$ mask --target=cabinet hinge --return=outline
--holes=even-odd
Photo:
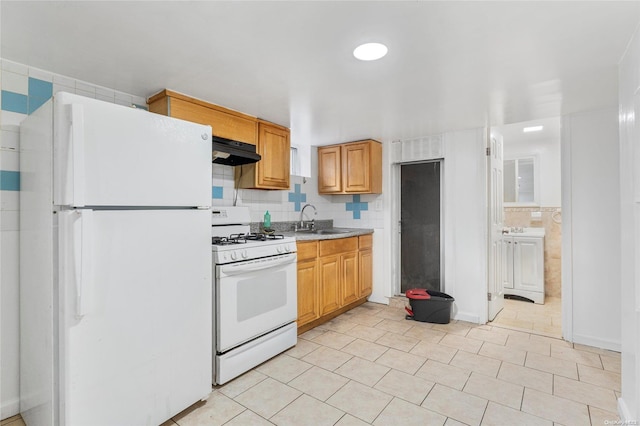
[[[492,301],[492,293],[490,292],[487,293],[488,301]]]
[[[486,156],[491,156],[491,149],[492,148],[488,147],[486,149]]]

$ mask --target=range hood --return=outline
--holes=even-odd
[[[232,140],[216,136],[212,136],[212,163],[234,166],[245,164],[254,163],[260,160],[261,156],[256,153],[256,146],[251,144]]]

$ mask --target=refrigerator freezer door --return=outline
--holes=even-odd
[[[212,276],[210,238],[209,234],[210,212],[206,210],[96,210],[88,215],[84,212],[64,211],[59,213],[60,352],[60,421],[67,426],[158,425],[209,394],[211,390],[212,364]]]
[[[63,92],[58,92],[54,98],[54,204],[74,207],[95,206],[211,206],[211,131],[210,127]]]

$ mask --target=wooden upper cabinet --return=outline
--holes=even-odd
[[[201,124],[211,125],[213,135],[256,145],[258,137],[257,133],[258,127],[257,118],[252,116],[222,107],[169,90],[164,90],[148,99],[149,111]]]
[[[258,120],[258,137],[257,152],[263,157],[259,162],[236,167],[235,176],[239,188],[270,189],[289,189],[290,185],[290,132],[288,128],[262,120]]]
[[[379,142],[372,140],[360,141],[318,148],[318,192],[322,194],[351,194],[382,193],[382,146]]]
[[[318,189],[319,193],[340,193],[342,190],[342,185],[341,176],[342,172],[341,155],[341,146],[330,146],[328,147],[318,147]]]
[[[239,188],[270,189],[290,189],[290,132],[288,128],[256,118],[252,116],[216,105],[169,90],[164,90],[148,99],[149,111],[197,123],[211,125],[213,135],[255,145],[257,153],[261,155],[261,160],[255,163],[235,167],[235,176]]]

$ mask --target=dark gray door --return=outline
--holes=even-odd
[[[424,288],[441,292],[441,258],[442,254],[441,247],[441,160],[423,163],[401,165],[401,293],[413,288]]]

